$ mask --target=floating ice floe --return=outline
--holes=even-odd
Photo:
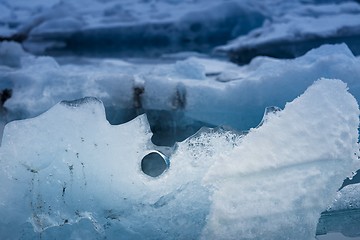
[[[225,47],[219,48],[229,53],[233,60],[239,62],[249,62],[254,56],[263,55],[282,57],[291,57],[298,56],[313,48],[325,43],[337,43],[346,42],[355,53],[359,53],[358,45],[359,25],[359,4],[354,1],[341,2],[336,0],[328,1],[294,1],[289,2],[263,1],[259,2],[238,0],[226,1],[174,1],[168,0],[144,2],[140,0],[119,2],[112,0],[105,2],[100,0],[62,1],[55,0],[47,1],[36,0],[33,4],[29,4],[24,1],[11,1],[7,0],[0,4],[0,39],[5,39],[19,41],[31,52],[55,54],[79,54],[91,56],[158,56],[164,53],[172,53],[180,51],[199,51],[209,53],[214,47],[225,44],[231,39],[240,38]]]
[[[99,100],[92,98],[60,103],[36,118],[11,122],[6,126],[0,152],[0,216],[0,235],[6,239],[33,239],[39,236],[45,239],[57,238],[68,239],[119,239],[220,239],[314,239],[320,213],[332,202],[343,179],[357,168],[359,110],[356,100],[347,91],[346,84],[338,80],[322,80],[316,82],[299,97],[287,104],[284,109],[268,115],[260,127],[253,129],[246,135],[220,130],[203,130],[196,135],[179,143],[173,151],[163,151],[150,142],[151,133],[145,115],[140,116],[129,122],[121,125],[111,125],[106,121],[104,107]],[[142,170],[145,161],[154,161],[165,168],[154,177],[146,175]],[[147,157],[151,154],[157,157]]]
[[[293,58],[302,55],[311,49],[316,48],[326,43],[341,43],[345,42],[356,56],[360,54],[360,4],[352,2],[347,2],[342,4],[330,5],[318,5],[302,6],[297,9],[270,21],[266,21],[262,27],[254,30],[248,34],[240,37],[223,46],[217,48],[217,52],[226,52],[234,62],[242,63],[246,63],[257,56],[269,56],[279,58]]]
[[[128,0],[120,2],[111,0],[107,1],[94,0],[68,1],[51,0],[53,1],[36,1],[32,6],[23,1],[19,2],[7,1],[0,5],[0,12],[4,12],[0,20],[0,38],[24,41],[27,48],[34,52],[60,52],[64,51],[75,52],[90,55],[114,54],[131,55],[139,55],[172,52],[183,49],[196,51],[203,50],[209,51],[213,46],[224,43],[228,40],[245,33],[261,25],[265,18],[264,11],[260,6],[264,4],[251,4],[251,1],[178,1],[166,0],[145,2],[141,0]]]
[[[261,57],[255,59],[248,65],[240,67],[223,61],[194,57],[174,63],[145,63],[135,64],[113,59],[98,60],[86,59],[81,64],[72,64],[68,59],[66,64],[59,65],[52,57],[35,57],[20,51],[17,44],[3,42],[1,46],[2,60],[0,90],[12,89],[12,96],[5,103],[7,121],[14,119],[22,119],[35,116],[47,110],[58,102],[64,100],[72,100],[88,96],[98,97],[104,104],[108,120],[113,124],[124,123],[145,112],[148,117],[156,138],[158,130],[170,133],[169,142],[181,141],[203,126],[228,126],[239,131],[247,130],[258,125],[262,118],[264,109],[269,106],[284,107],[286,102],[290,101],[303,92],[316,79],[323,77],[341,79],[348,84],[349,90],[356,98],[360,100],[360,62],[345,45],[326,45],[309,52],[305,55],[293,60],[279,60]]]

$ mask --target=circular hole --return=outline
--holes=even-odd
[[[161,175],[167,168],[167,164],[165,159],[163,155],[161,153],[157,152],[152,152],[144,156],[144,157],[141,162],[141,170],[147,175],[153,177],[157,177]]]

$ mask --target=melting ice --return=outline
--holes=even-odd
[[[302,93],[316,79],[323,77],[340,79],[348,84],[349,90],[356,98],[360,99],[360,87],[358,79],[360,75],[360,60],[354,56],[346,45],[326,45],[310,51],[305,55],[293,60],[279,60],[263,57],[256,58],[248,65],[240,67],[230,63],[213,59],[193,57],[173,64],[137,64],[111,59],[94,60],[85,59],[83,64],[60,64],[52,57],[37,57],[24,52],[18,44],[5,42],[0,45],[0,78],[1,76],[0,89],[12,89],[12,97],[5,102],[4,107],[8,110],[3,112],[1,121],[5,123],[15,119],[22,119],[36,116],[63,100],[72,100],[90,96],[96,97],[104,103],[108,120],[113,124],[125,123],[143,112],[147,114],[154,136],[152,140],[159,145],[171,145],[176,141],[182,141],[203,126],[229,126],[234,129],[241,131],[254,127],[260,122],[265,108],[269,106],[284,107],[286,102],[291,101]],[[158,132],[166,132],[170,136],[159,136]],[[170,139],[167,141],[158,141],[166,138]]]
[[[9,123],[5,128],[0,153],[1,168],[0,173],[0,216],[0,234],[6,239],[33,239],[40,235],[44,238],[80,239],[117,238],[133,239],[314,239],[320,213],[332,202],[343,179],[357,168],[359,109],[355,98],[347,92],[346,84],[338,80],[321,79],[317,81],[300,96],[285,106],[284,110],[268,115],[262,125],[243,135],[221,130],[204,130],[180,143],[171,151],[165,151],[159,156],[164,158],[167,168],[159,177],[151,177],[141,171],[142,158],[150,153],[163,151],[150,143],[151,132],[145,115],[121,125],[111,125],[107,122],[103,104],[95,98],[87,98],[77,101],[60,103],[38,117]]]
[[[0,4],[0,136],[5,125],[14,120],[33,118],[7,124],[0,152],[0,237],[7,239],[223,239],[307,239],[334,232],[350,237],[359,236],[359,185],[340,186],[343,179],[359,168],[357,160],[357,145],[358,107],[353,97],[360,99],[360,75],[359,46],[360,6],[357,0],[340,1],[298,0],[291,1],[205,0],[192,1],[162,0],[151,1],[139,0],[77,0],[45,0],[22,1],[2,0]],[[78,58],[78,55],[108,57],[157,56],[156,62],[132,60]],[[211,51],[215,46],[216,54],[223,53],[235,62],[248,65],[240,66],[216,59]],[[189,139],[202,126],[222,126],[215,129],[203,129]],[[69,57],[39,57],[34,54],[60,55]],[[282,58],[299,57],[290,61],[258,56]],[[346,44],[319,46],[325,43],[342,43]],[[265,107],[267,115],[261,120]]]

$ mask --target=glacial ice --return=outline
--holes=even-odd
[[[359,192],[360,184],[358,183],[356,184],[348,185],[343,188],[339,191],[338,192],[336,198],[332,204],[328,207],[327,211],[334,211],[345,210],[360,209],[360,190]]]
[[[61,53],[62,50],[90,55],[134,55],[144,54],[152,55],[167,52],[175,52],[179,50],[203,50],[208,51],[213,47],[237,36],[248,32],[252,29],[261,26],[265,17],[260,7],[254,7],[249,2],[237,1],[174,1],[168,0],[156,1],[146,4],[142,1],[110,1],[104,2],[93,0],[76,1],[60,1],[52,6],[41,10],[36,15],[28,18],[33,22],[30,31],[26,32],[27,38],[24,44],[30,51],[55,52]],[[101,49],[93,47],[102,44]],[[10,12],[14,11],[10,2]],[[25,23],[20,21],[20,26]]]
[[[226,44],[225,47],[217,48],[230,54],[234,61],[244,63],[259,55],[265,55],[285,58],[299,56],[311,49],[326,43],[331,44],[345,42],[355,54],[359,54],[359,5],[357,0],[340,1],[336,0],[296,0],[285,2],[267,0],[254,2],[250,0],[210,0],[184,1],[162,0],[155,1],[133,0],[124,0],[120,3],[114,0],[79,0],[75,2],[67,0],[37,0],[33,2],[4,0],[0,4],[0,40],[14,40],[22,43],[28,51],[35,53],[70,55],[75,54],[91,56],[155,56],[182,51],[194,51],[210,53],[214,47]],[[228,43],[229,40],[239,39]]]
[[[124,123],[145,112],[149,120],[156,140],[158,129],[164,129],[175,136],[169,136],[170,141],[160,144],[171,145],[176,141],[182,141],[203,126],[226,126],[241,131],[257,126],[261,119],[265,108],[269,106],[284,107],[286,102],[290,101],[300,94],[316,79],[323,77],[341,79],[348,84],[350,91],[356,98],[360,100],[360,87],[358,79],[360,75],[360,60],[354,57],[346,45],[326,45],[308,52],[306,55],[293,60],[279,60],[262,57],[255,58],[249,65],[239,66],[218,60],[193,57],[173,63],[146,63],[138,64],[112,59],[98,60],[84,59],[82,64],[60,64],[50,57],[37,57],[20,52],[17,44],[3,42],[0,48],[5,54],[3,59],[14,64],[4,63],[4,67],[0,69],[0,89],[13,89],[13,96],[5,102],[4,106],[7,110],[7,120],[22,119],[36,116],[62,100],[72,100],[88,96],[97,97],[104,103],[108,120],[114,124]]]
[[[344,236],[351,238],[360,237],[360,231],[359,227],[360,215],[359,209],[360,209],[360,195],[359,183],[345,186],[341,190],[337,192],[335,199],[322,215],[319,221],[317,229],[317,234],[319,235],[333,232],[340,233]]]
[[[215,51],[227,53],[234,62],[242,63],[246,63],[257,56],[269,56],[279,58],[292,58],[300,56],[312,49],[327,43],[335,44],[336,43],[346,43],[355,55],[360,55],[359,41],[360,31],[360,4],[352,2],[346,2],[341,4],[331,5],[304,5],[299,7],[292,11],[286,13],[282,16],[265,22],[262,27],[255,29],[247,35],[241,36],[234,40],[224,46],[218,47]]]
[[[259,128],[251,129],[247,136],[223,130],[206,129],[180,143],[172,150],[160,149],[150,142],[151,132],[144,114],[123,125],[111,125],[106,121],[104,105],[98,100],[91,98],[59,103],[46,112],[35,118],[11,122],[6,125],[0,152],[0,216],[0,235],[6,239],[33,239],[38,236],[47,239],[56,238],[69,239],[95,239],[99,238],[116,239],[120,236],[124,239],[188,239],[231,239],[235,238],[250,239],[313,239],[320,214],[331,203],[343,179],[358,167],[358,143],[359,110],[356,100],[347,91],[346,84],[338,80],[321,79],[317,81],[300,96],[285,106],[284,110],[270,114]],[[167,154],[168,167],[160,176],[153,178],[141,172],[141,162],[143,157],[155,150]]]
[[[26,119],[8,124],[0,151],[0,239],[120,239],[141,239],[216,239],[220,238],[265,239],[313,239],[316,231],[317,239],[346,239],[360,236],[359,185],[346,185],[359,182],[358,175],[341,183],[344,177],[359,168],[355,126],[358,122],[358,107],[345,88],[359,101],[360,97],[359,80],[360,73],[359,42],[359,0],[296,0],[290,1],[212,0],[114,0],[1,0],[0,5],[0,137],[6,124],[14,120]],[[248,65],[240,66],[224,61],[225,54],[235,62]],[[280,60],[272,58],[299,58],[292,60]],[[194,135],[202,126],[218,128],[210,129],[204,128]],[[326,77],[313,85],[313,80]],[[43,58],[32,54],[46,54]]]

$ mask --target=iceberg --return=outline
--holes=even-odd
[[[122,238],[127,239],[231,239],[235,238],[250,239],[314,239],[318,220],[322,211],[332,202],[343,179],[357,168],[359,111],[355,98],[348,93],[346,84],[338,80],[321,79],[317,81],[300,96],[286,105],[283,111],[269,111],[261,126],[250,130],[246,135],[220,129],[204,129],[195,135],[178,144],[172,149],[164,149],[151,144],[151,130],[144,114],[127,123],[111,126],[106,119],[103,103],[95,98],[86,98],[75,101],[63,101],[37,117],[30,119],[14,121],[6,125],[0,152],[0,216],[0,235],[6,239],[33,239],[40,236],[45,239],[57,238],[72,239]],[[155,176],[143,172],[143,162],[151,154],[156,154],[155,163],[166,167]]]
[[[281,2],[269,0],[258,2],[247,0],[209,0],[185,1],[163,0],[155,1],[133,0],[124,0],[120,3],[114,0],[79,0],[75,2],[67,0],[35,0],[30,4],[25,1],[4,0],[0,4],[0,40],[10,40],[20,42],[29,52],[56,55],[73,55],[125,57],[134,56],[155,56],[182,51],[193,51],[209,53],[217,46],[227,44],[219,49],[229,54],[235,62],[249,62],[254,56],[263,55],[281,57],[292,57],[301,55],[311,49],[325,43],[337,43],[346,42],[353,51],[358,55],[359,17],[359,1],[346,1],[332,0],[322,1],[316,0]],[[229,44],[225,43],[237,38],[238,39]]]
[[[258,125],[262,118],[264,109],[269,106],[276,106],[283,108],[285,104],[301,94],[316,79],[323,77],[341,79],[349,85],[349,91],[359,100],[360,88],[358,78],[360,74],[360,63],[345,44],[335,45],[326,45],[310,51],[303,56],[292,60],[279,60],[263,57],[255,58],[249,65],[239,66],[219,60],[193,57],[173,63],[137,63],[113,59],[104,59],[100,60],[84,59],[78,64],[68,61],[64,64],[61,60],[50,57],[38,57],[21,52],[19,45],[3,42],[2,46],[4,59],[3,68],[0,68],[0,90],[10,89],[14,92],[4,105],[7,110],[7,120],[22,119],[38,116],[61,100],[73,100],[89,96],[96,97],[104,103],[108,120],[113,124],[124,123],[143,113],[147,113],[156,144],[172,146],[175,141],[182,141],[194,133],[202,126],[223,126],[242,131]],[[166,131],[165,138],[158,136]],[[156,140],[162,138],[168,140]]]
[[[276,17],[269,21],[264,22],[263,26],[252,31],[246,35],[240,36],[226,45],[218,47],[214,50],[220,53],[224,53],[228,55],[232,61],[242,64],[250,62],[255,56],[267,56],[279,58],[294,58],[302,55],[312,49],[325,44],[346,43],[355,55],[360,55],[359,41],[360,31],[360,4],[352,2],[347,2],[340,4],[316,5],[302,6],[293,11],[287,13],[280,17]]]
[[[6,1],[6,4],[1,4],[4,14],[1,18],[0,38],[22,42],[26,48],[33,52],[62,54],[66,52],[90,55],[128,55],[143,56],[145,52],[148,55],[157,55],[168,52],[175,52],[181,50],[210,51],[212,47],[221,44],[241,34],[245,34],[254,28],[260,27],[265,18],[263,11],[260,6],[254,6],[250,2],[236,1],[175,1],[167,0],[146,2],[142,0],[117,2],[112,0],[104,2],[95,0],[67,1],[51,0],[41,5],[37,0],[32,6],[22,1],[18,2]]]

